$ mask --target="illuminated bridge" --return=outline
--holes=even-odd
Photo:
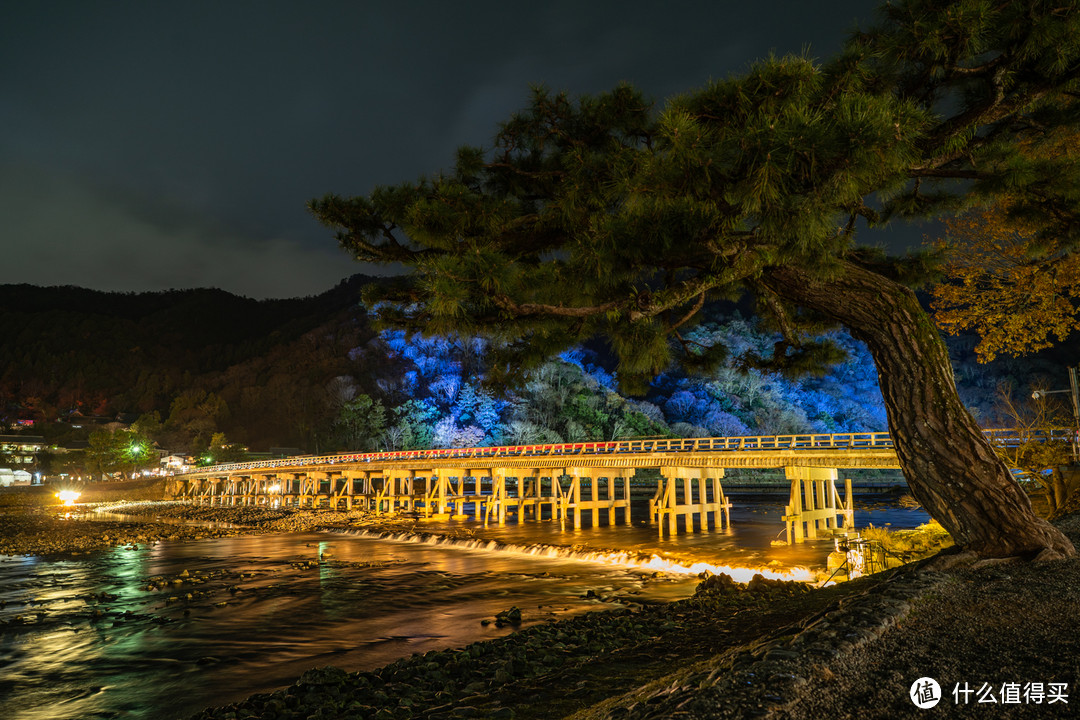
[[[817,530],[851,525],[853,512],[851,481],[845,479],[845,496],[841,500],[836,484],[839,469],[900,468],[890,435],[884,432],[681,439],[636,439],[616,441],[337,454],[218,465],[197,469],[180,476],[180,497],[204,504],[344,509],[357,507],[380,513],[406,512],[434,519],[468,519],[503,522],[512,515],[519,520],[555,520],[581,528],[585,514],[596,527],[604,513],[608,524],[631,521],[630,480],[638,469],[657,469],[660,474],[657,490],[649,503],[649,521],[675,535],[682,517],[685,530],[692,531],[696,517],[700,527],[722,527],[730,523],[730,505],[720,484],[728,468],[781,468],[791,483],[790,501],[785,511],[789,541],[817,537]],[[1006,444],[1019,442],[1014,430],[986,430],[991,441]]]

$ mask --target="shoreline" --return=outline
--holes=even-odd
[[[987,706],[962,707],[949,693],[963,683],[1018,687],[1027,680],[1065,688],[1066,702],[995,704],[992,717],[1041,718],[1069,715],[1067,693],[1075,691],[1080,671],[1080,558],[1043,563],[983,561],[950,550],[909,565],[826,588],[758,579],[741,586],[720,575],[707,578],[689,599],[639,609],[596,612],[522,630],[504,638],[406,658],[371,672],[350,673],[330,666],[307,671],[291,687],[194,714],[193,720],[308,717],[448,720],[466,717],[589,720],[651,720],[655,718],[875,718],[925,718],[907,693],[917,679],[936,676],[941,682],[944,712],[973,715]],[[1080,539],[1080,514],[1057,523],[1075,541]]]
[[[321,717],[443,720],[462,717],[640,720],[671,717],[884,718],[924,717],[907,696],[908,686],[921,676],[938,677],[946,696],[957,682],[1063,682],[1074,691],[1080,674],[1080,562],[1076,558],[1044,564],[996,562],[973,563],[958,553],[943,552],[932,558],[824,589],[760,578],[738,585],[717,574],[700,583],[694,597],[669,603],[595,612],[527,627],[505,637],[405,658],[373,671],[354,673],[331,667],[308,670],[292,686],[194,714],[200,720]],[[14,548],[51,558],[74,557],[119,546],[235,535],[350,528],[389,533],[424,533],[422,522],[351,513],[273,511],[263,508],[216,508],[157,502],[142,507],[146,515],[235,524],[223,528],[137,518],[80,521],[56,507],[0,507],[0,555]],[[993,717],[1050,717],[1069,705],[997,704]],[[1076,543],[1080,538],[1080,514],[1057,522]],[[124,509],[118,503],[103,503],[94,510]],[[985,647],[981,655],[965,651],[968,646]],[[54,530],[57,537],[43,538],[42,530]],[[1009,662],[999,661],[1004,647]]]

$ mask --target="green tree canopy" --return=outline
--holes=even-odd
[[[361,394],[343,404],[334,422],[336,438],[343,449],[350,450],[376,450],[379,439],[386,428],[386,411],[381,402],[365,394]]]
[[[1049,132],[1080,121],[1080,8],[1077,3],[904,0],[882,7],[878,25],[853,36],[839,55],[823,65],[802,57],[769,58],[743,75],[716,82],[657,107],[629,86],[579,100],[537,89],[530,105],[502,125],[491,148],[462,147],[452,170],[411,183],[378,188],[366,197],[327,196],[309,205],[320,221],[336,230],[339,243],[363,262],[398,263],[412,270],[380,296],[371,296],[384,323],[429,332],[483,333],[495,338],[493,365],[507,379],[581,340],[605,336],[618,358],[620,383],[637,388],[674,360],[707,368],[725,353],[724,346],[701,347],[684,340],[707,301],[750,294],[783,337],[771,353],[742,358],[747,365],[807,370],[837,358],[833,347],[806,339],[823,322],[844,324],[874,353],[897,450],[914,494],[961,544],[988,555],[1074,551],[1064,536],[1038,519],[957,398],[944,345],[905,283],[932,273],[931,258],[892,259],[854,244],[862,224],[938,215],[993,201],[1008,192],[1015,212],[1039,211],[1037,234],[1074,248],[1080,168],[1073,157],[1019,151],[1042,143]]]
[[[89,445],[86,451],[86,464],[96,472],[106,474],[118,472],[129,476],[139,469],[147,467],[156,462],[157,454],[150,439],[138,430],[110,429],[100,429],[89,434]]]

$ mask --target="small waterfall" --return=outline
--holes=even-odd
[[[456,548],[485,552],[503,553],[559,560],[568,560],[600,564],[634,570],[665,573],[674,575],[727,574],[737,582],[746,583],[757,573],[768,579],[808,582],[816,580],[813,571],[803,567],[771,568],[737,567],[699,562],[684,564],[650,553],[610,550],[583,550],[541,543],[522,545],[487,539],[449,537],[433,533],[390,532],[362,529],[336,530],[343,534],[384,541],[428,545],[433,547]]]

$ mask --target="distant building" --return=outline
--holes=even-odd
[[[78,428],[91,427],[95,428],[113,425],[120,427],[127,427],[118,421],[115,416],[87,416],[75,411],[62,421],[67,423],[73,428]]]
[[[163,456],[160,461],[161,468],[166,472],[179,473],[185,472],[193,466],[194,460],[191,456],[184,454],[173,454]]]
[[[0,461],[7,465],[28,465],[34,463],[37,455],[47,447],[44,437],[28,435],[0,435]]]

